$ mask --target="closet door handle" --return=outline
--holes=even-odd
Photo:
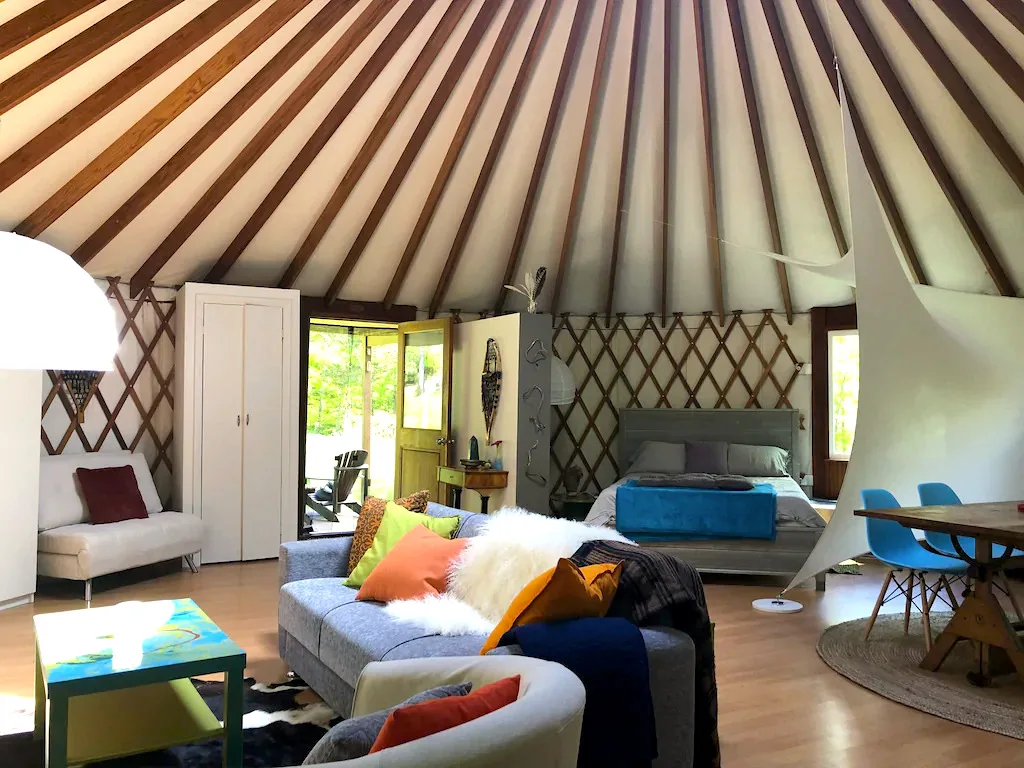
[[[240,415],[237,415],[236,418],[236,426],[240,426],[241,424],[241,422]]]
[[[245,421],[245,424],[248,425],[249,423],[250,415],[247,413]]]

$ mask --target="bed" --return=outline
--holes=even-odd
[[[620,467],[627,468],[631,458],[644,442],[722,441],[736,444],[777,446],[789,451],[788,477],[751,477],[751,482],[769,484],[775,489],[777,497],[775,540],[739,539],[645,542],[641,545],[668,553],[707,573],[747,574],[792,577],[801,567],[823,531],[825,523],[797,483],[799,412],[789,409],[681,409],[621,409],[619,413],[618,459]],[[627,480],[627,475],[601,492],[586,519],[589,524],[615,526],[615,500],[618,487]],[[824,591],[825,579],[823,574],[816,578],[816,588]]]

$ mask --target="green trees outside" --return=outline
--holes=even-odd
[[[831,433],[832,437],[831,454],[839,456],[848,456],[852,449],[856,427],[859,392],[859,335],[855,332],[831,335],[830,346],[831,408]]]

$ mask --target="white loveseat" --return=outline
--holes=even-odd
[[[185,556],[192,571],[196,570],[192,555],[202,549],[203,525],[199,517],[164,510],[145,457],[141,454],[123,450],[41,457],[40,473],[38,559],[37,571],[39,575],[85,582],[85,600],[91,600],[91,580],[95,577]],[[149,516],[145,519],[134,519],[99,525],[90,525],[88,511],[75,478],[75,470],[80,467],[92,469],[126,465],[132,466]]]

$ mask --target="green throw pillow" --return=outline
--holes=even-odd
[[[407,533],[418,525],[422,525],[441,536],[450,540],[458,527],[460,518],[456,516],[439,518],[412,512],[392,502],[388,502],[385,513],[370,548],[362,557],[345,582],[347,587],[360,587],[371,572],[396,543]]]

